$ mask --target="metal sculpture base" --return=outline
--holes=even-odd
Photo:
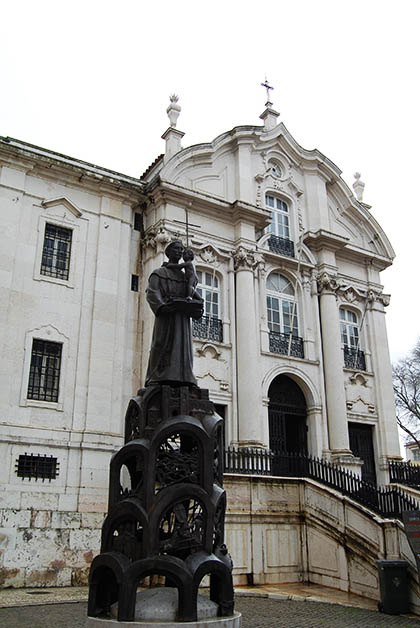
[[[224,542],[224,521],[227,495],[223,489],[223,419],[216,414],[207,390],[192,386],[163,383],[146,387],[129,404],[126,416],[125,445],[113,456],[110,466],[109,509],[102,530],[101,552],[91,564],[88,611],[90,626],[111,625],[114,620],[100,618],[111,615],[112,606],[117,604],[117,626],[179,626],[181,621],[189,626],[238,626],[234,612],[232,563]],[[136,621],[136,605],[142,606],[142,614],[151,606],[147,597],[136,599],[137,589],[151,583],[156,590],[156,579],[165,587],[178,590],[175,611],[178,622],[157,623],[160,618],[137,613],[148,621]],[[197,604],[198,589],[206,576],[209,580],[209,596],[215,606],[214,619],[199,619]]]

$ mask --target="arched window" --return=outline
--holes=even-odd
[[[212,272],[196,270],[198,281],[197,290],[204,301],[204,314],[202,318],[198,320],[193,320],[193,337],[207,339],[223,342],[223,329],[221,315],[220,283],[216,274]]]
[[[277,253],[291,257],[294,257],[294,246],[291,238],[290,217],[289,207],[285,201],[271,194],[266,194],[265,200],[266,206],[271,212],[271,223],[268,228],[271,236],[268,242],[270,250]]]
[[[364,353],[360,348],[360,343],[359,322],[357,314],[353,310],[345,308],[340,308],[340,322],[341,340],[344,351],[344,359],[345,367],[355,369],[366,370],[365,359]]]
[[[267,315],[268,325],[270,332],[270,351],[276,353],[298,357],[303,357],[303,340],[299,338],[298,319],[298,309],[294,289],[290,281],[280,273],[274,272],[269,275],[267,282]]]

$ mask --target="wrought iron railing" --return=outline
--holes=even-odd
[[[269,250],[275,253],[286,256],[291,257],[295,257],[294,248],[294,243],[289,239],[274,235],[271,235],[268,240],[268,244]]]
[[[225,452],[225,472],[243,474],[271,475],[273,454],[270,450],[253,448],[239,448],[229,447]]]
[[[193,337],[198,338],[211,340],[219,342],[223,342],[223,325],[221,320],[217,318],[211,317],[204,315],[199,319],[193,320],[192,331]]]
[[[389,466],[390,482],[404,484],[410,486],[420,486],[420,465],[414,465],[409,462],[402,462],[390,461]]]
[[[363,351],[358,349],[358,350],[345,346],[344,347],[344,363],[346,368],[355,369],[365,371],[366,367],[365,355]]]
[[[285,355],[290,355],[295,357],[304,358],[304,352],[303,339],[300,337],[292,335],[290,340],[290,334],[277,332],[269,332],[269,352]],[[289,351],[289,345],[290,347],[290,354]]]
[[[313,479],[340,492],[382,516],[402,519],[402,511],[419,509],[415,500],[396,487],[379,487],[364,481],[358,476],[343,468],[324,460],[303,454],[272,452],[258,449],[229,447],[225,452],[225,473],[230,473],[244,475],[268,475],[276,477],[293,477]]]

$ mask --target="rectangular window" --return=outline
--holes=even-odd
[[[68,280],[69,276],[72,235],[72,230],[60,227],[50,224],[46,224],[43,247],[40,274],[61,279]]]
[[[59,472],[59,463],[56,457],[37,454],[38,455],[32,455],[27,453],[20,455],[16,461],[16,473],[18,477],[38,480],[39,478],[43,480],[47,479],[50,481],[58,476]]]
[[[43,340],[33,339],[27,398],[31,399],[52,402],[58,402],[62,348],[62,344]]]

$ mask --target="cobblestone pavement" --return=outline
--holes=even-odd
[[[420,628],[420,621],[412,617],[384,615],[374,611],[325,603],[303,601],[281,600],[245,596],[236,598],[236,607],[243,615],[242,628],[349,628],[353,627],[368,628]],[[64,603],[37,605],[21,607],[0,608],[0,627],[7,628],[85,628],[87,602],[69,602]]]

